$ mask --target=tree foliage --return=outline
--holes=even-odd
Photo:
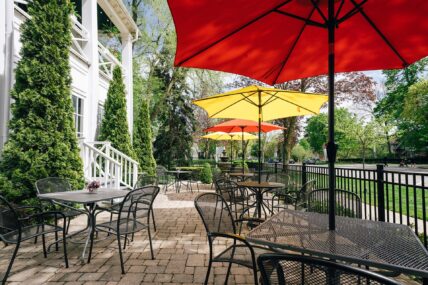
[[[28,12],[32,17],[23,24],[21,36],[22,47],[20,52],[21,58],[16,69],[16,82],[11,94],[14,101],[12,105],[12,118],[9,123],[10,137],[4,148],[0,164],[2,194],[12,201],[18,203],[30,203],[35,199],[36,195],[34,184],[36,180],[50,176],[57,176],[66,178],[75,189],[83,187],[83,167],[79,154],[79,150],[73,120],[73,112],[71,98],[71,81],[69,61],[69,52],[71,44],[71,24],[69,15],[72,11],[72,7],[69,1],[51,1],[33,0],[28,3]]]
[[[387,70],[382,72],[386,78],[385,85],[386,92],[384,97],[379,100],[374,110],[376,117],[380,120],[384,121],[387,126],[394,126],[397,132],[395,132],[400,148],[410,148],[416,150],[425,150],[427,146],[427,141],[428,131],[425,124],[421,124],[417,118],[418,114],[426,115],[426,106],[422,101],[427,99],[422,95],[424,91],[423,83],[419,84],[426,70],[428,61],[427,59],[423,59],[402,70]]]
[[[147,100],[141,99],[140,104],[139,112],[135,121],[134,128],[133,146],[137,157],[140,164],[140,170],[152,175],[156,175],[156,163],[153,154],[152,137],[152,133],[148,107]]]
[[[339,146],[338,153],[338,158],[348,158],[354,153],[357,146],[357,139],[354,130],[358,124],[357,117],[344,108],[337,108],[335,112],[335,138],[336,142]],[[308,120],[305,130],[305,136],[311,147],[316,153],[323,153],[323,149],[324,145],[327,141],[328,135],[328,115],[323,113],[312,117]]]
[[[176,77],[171,88],[171,94],[164,99],[164,108],[157,110],[162,113],[160,119],[161,123],[158,134],[154,143],[154,154],[157,162],[163,165],[170,167],[175,162],[179,165],[185,165],[192,159],[191,150],[193,143],[193,133],[195,129],[195,121],[193,111],[188,93],[188,88],[185,81],[185,69],[176,70]],[[168,81],[169,77],[164,78],[166,85],[171,84]]]
[[[113,78],[110,83],[104,107],[105,107],[105,113],[100,128],[100,134],[98,139],[102,141],[110,141],[113,147],[133,158],[137,158],[131,144],[131,139],[128,126],[127,118],[125,86],[123,82],[122,73],[120,67],[116,66],[113,72]]]

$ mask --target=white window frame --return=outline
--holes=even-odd
[[[84,117],[84,98],[81,97],[75,94],[72,94],[73,115],[75,131],[78,138],[82,138],[84,133],[84,121],[83,123]],[[80,101],[80,110],[78,110],[79,104]],[[80,111],[80,113],[77,112]]]

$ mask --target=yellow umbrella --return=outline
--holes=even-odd
[[[261,138],[260,126],[262,121],[268,121],[281,118],[306,115],[311,114],[318,114],[322,105],[328,100],[328,96],[319,94],[296,92],[298,91],[290,91],[267,87],[253,86],[243,88],[204,98],[192,101],[193,103],[205,109],[210,117],[215,118],[230,118],[254,120],[258,119],[259,125],[259,131],[258,135],[259,139],[258,167],[261,172],[261,147],[260,136]]]
[[[258,137],[252,134],[245,132],[230,133],[220,132],[214,132],[206,135],[202,136],[202,138],[217,140],[231,140],[229,141],[238,140],[242,140],[240,141],[249,140],[253,140],[258,138]],[[232,159],[232,143],[231,145],[231,161]]]

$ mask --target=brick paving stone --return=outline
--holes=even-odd
[[[198,284],[203,284],[207,271],[209,249],[205,229],[194,206],[193,200],[199,194],[187,192],[177,193],[170,191],[165,195],[162,190],[154,204],[157,231],[152,233],[152,238],[155,260],[151,259],[148,237],[147,232],[141,232],[136,234],[133,241],[123,251],[126,275],[121,273],[117,241],[113,238],[104,239],[105,233],[100,234],[98,239],[94,244],[92,259],[91,263],[82,265],[79,259],[83,248],[82,244],[68,243],[68,252],[70,267],[65,268],[61,251],[49,253],[48,258],[43,257],[41,243],[35,244],[31,242],[23,243],[18,254],[9,279],[8,285],[25,285],[40,284],[63,285],[103,285],[142,284],[146,285],[177,284],[183,285]],[[253,284],[253,277],[251,269],[233,264],[228,284]],[[209,284],[224,284],[228,263],[213,263],[209,280]],[[0,248],[0,273],[7,266],[13,247]],[[75,231],[84,227],[86,221],[83,216],[72,221],[70,231]],[[219,239],[214,241],[214,253],[219,253],[231,244]],[[404,276],[400,276],[399,281],[404,284],[418,284]],[[109,219],[108,215],[100,214],[98,220]],[[48,237],[48,242],[53,241],[52,237]]]

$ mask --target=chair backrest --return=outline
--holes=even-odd
[[[158,176],[160,175],[164,175],[166,174],[167,168],[161,165],[157,165],[156,168],[156,172]]]
[[[338,284],[348,285],[361,284],[384,285],[396,285],[401,284],[393,280],[389,279],[381,275],[368,271],[350,266],[308,256],[285,254],[263,254],[258,257],[258,263],[264,285],[277,284]]]
[[[4,197],[0,196],[0,239],[4,241],[6,240],[2,237],[6,234],[12,232],[20,231],[21,227],[21,225],[18,219],[18,214],[13,207]]]
[[[335,214],[338,216],[344,216],[356,218],[362,218],[362,208],[361,201],[360,197],[356,194],[352,192],[339,189],[335,189]],[[329,189],[316,189],[318,190],[311,191],[308,196],[308,211],[313,212],[324,213],[328,213]]]
[[[298,200],[302,201],[306,201],[309,193],[315,189],[316,185],[316,180],[314,179],[308,181],[300,187],[300,189],[298,193]]]
[[[202,220],[209,237],[209,233],[223,233],[236,234],[236,229],[231,211],[228,204],[223,197],[217,194],[213,193],[205,193],[197,196],[194,202],[197,210]]]
[[[145,174],[145,173],[139,175],[136,184],[134,185],[134,189],[140,188],[149,185],[153,185],[157,186],[158,185],[158,181],[157,176]]]
[[[35,184],[38,194],[52,193],[59,192],[63,192],[72,191],[72,189],[69,183],[66,179],[58,177],[48,177],[36,181]]]
[[[230,200],[232,195],[231,192],[231,185],[232,181],[227,179],[218,179],[214,181],[215,185],[215,189],[216,193],[223,197],[226,201],[228,201]]]
[[[145,218],[149,218],[149,216],[145,210],[151,210],[153,206],[154,201],[158,194],[160,189],[158,186],[150,185],[151,186],[146,186],[132,190],[125,196],[119,208],[118,223],[120,223],[120,218],[131,218],[138,219],[143,217]]]

